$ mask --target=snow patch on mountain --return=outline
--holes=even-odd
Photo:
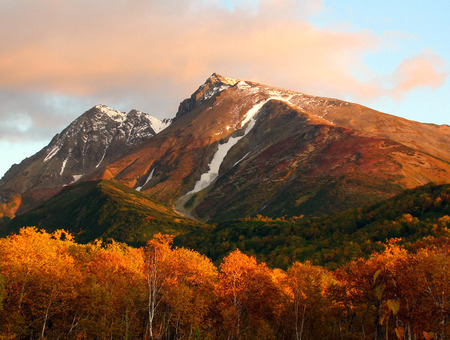
[[[261,102],[255,105],[245,114],[240,126],[242,127],[250,121],[251,121],[255,114],[261,109],[264,104],[266,104],[269,99],[266,100]]]
[[[103,161],[105,157],[107,150],[109,146],[108,144],[105,149],[102,157],[99,162],[96,166],[95,168],[98,168]]]
[[[153,176],[155,169],[155,167],[151,172],[147,178],[145,182],[142,186],[140,186],[135,189],[137,191],[141,191],[144,186],[150,181]]]
[[[203,100],[207,100],[210,98],[226,89],[230,88],[231,86],[232,85],[224,84],[223,85],[214,87],[205,92],[204,97],[203,95]]]
[[[74,175],[72,176],[73,178],[73,182],[71,183],[73,183],[79,180],[83,175]]]
[[[290,100],[292,96],[290,96],[287,98],[285,98],[281,95],[274,95],[276,96],[272,96],[267,99],[262,101],[251,108],[244,116],[244,118],[241,123],[241,127],[242,127],[253,118],[255,114],[259,112],[259,111],[268,101],[273,100],[277,100],[285,102],[291,104]]]
[[[60,176],[62,176],[67,163],[68,158],[65,158],[62,164],[60,172]]]
[[[249,110],[245,116],[249,118],[246,123],[240,126],[247,124],[243,136],[229,137],[228,141],[222,144],[220,144],[210,163],[208,172],[202,174],[200,178],[196,183],[193,190],[192,190],[185,195],[193,194],[202,190],[208,187],[218,176],[220,167],[228,153],[231,148],[235,145],[250,132],[253,128],[256,122],[255,115],[267,101],[263,101],[262,103],[258,103]]]
[[[44,159],[44,163],[48,161],[56,155],[61,148],[61,146],[57,144],[52,147],[54,148],[52,148]]]
[[[172,121],[171,119],[161,119],[163,120],[150,116],[148,116],[151,126],[155,132],[155,133],[159,133],[170,125]]]
[[[247,157],[250,153],[249,151],[248,153],[247,153],[240,159],[236,162],[234,163],[233,167],[237,165],[238,164]]]
[[[98,105],[94,107],[108,117],[119,124],[118,129],[120,129],[129,123],[130,119],[130,115],[135,115],[140,116],[146,119],[149,123],[149,124],[156,133],[158,133],[163,130],[171,124],[172,120],[170,119],[160,119],[138,110],[131,110],[128,114],[125,112],[116,110],[111,108],[104,105]],[[131,132],[134,128],[134,124],[133,124],[130,129]],[[99,117],[101,123],[103,123],[101,117]],[[129,137],[132,135],[130,133]]]
[[[241,80],[237,82],[237,84],[238,88],[243,89],[250,89],[253,87],[244,81]]]

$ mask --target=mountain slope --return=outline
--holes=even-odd
[[[170,120],[160,120],[139,111],[133,110],[128,113],[117,111],[102,105],[97,105],[83,114],[53,138],[49,145],[33,156],[24,160],[18,165],[13,165],[0,181],[0,202],[9,202],[14,195],[27,193],[28,202],[21,201],[22,210],[53,195],[64,186],[72,183],[95,170],[104,163],[107,164],[113,160],[124,155],[137,145],[150,138],[170,124]]]
[[[311,96],[250,82],[239,81],[213,74],[192,96],[181,103],[175,119],[171,126],[127,155],[92,174],[91,179],[113,179],[140,190],[162,202],[170,203],[175,202],[179,210],[203,220],[217,221],[259,214],[272,216],[310,214],[315,216],[375,202],[399,193],[406,188],[411,188],[431,182],[447,182],[450,177],[450,127],[417,123],[338,100]]]
[[[273,217],[303,215],[323,215],[374,202],[400,192],[410,185],[415,186],[427,183],[431,179],[444,181],[447,170],[441,174],[441,169],[448,169],[448,164],[393,141],[346,128],[326,124],[316,123],[297,108],[285,103],[273,100],[263,106],[252,131],[237,145],[229,153],[222,164],[221,175],[213,185],[190,198],[190,202],[195,208],[195,213],[201,218],[213,216],[215,221],[223,221],[233,218],[261,214]]]
[[[83,182],[67,187],[41,205],[13,219],[0,232],[4,235],[12,232],[17,232],[23,226],[36,226],[51,231],[62,228],[74,234],[77,241],[82,243],[101,238],[105,239],[109,238],[135,245],[142,245],[156,233],[160,232],[175,235],[188,232],[201,226],[201,224],[183,217],[166,207],[154,202],[144,195],[119,183],[107,181],[97,181],[95,182]]]

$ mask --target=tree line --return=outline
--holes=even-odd
[[[114,241],[79,244],[74,241],[72,235],[62,230],[49,233],[29,226],[13,235],[0,239],[0,339],[248,339],[446,339],[449,329],[450,297],[450,248],[449,235],[424,240],[413,249],[407,250],[395,239],[390,240],[382,251],[374,253],[368,258],[355,260],[332,271],[308,262],[295,262],[286,270],[271,268],[236,249],[228,254],[217,267],[206,257],[195,251],[173,246],[173,237],[159,233],[142,248],[134,248]]]

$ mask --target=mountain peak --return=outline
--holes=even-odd
[[[96,105],[91,109],[105,110],[103,109],[111,110],[113,109],[103,104],[98,104]]]
[[[91,114],[98,115],[99,113],[103,116],[106,116],[116,121],[120,121],[121,122],[125,119],[127,115],[125,112],[119,111],[102,104],[98,104],[86,112],[88,115]]]
[[[205,82],[205,83],[198,88],[192,95],[191,97],[181,102],[175,119],[179,118],[183,116],[188,112],[192,110],[200,102],[204,102],[217,95],[224,90],[234,86],[241,81],[222,76],[214,72]]]
[[[146,141],[169,125],[171,120],[162,120],[151,116],[138,110],[132,110],[128,113],[116,110],[102,104],[98,104],[85,112],[54,137],[49,144],[36,154],[10,169],[0,181],[0,199],[10,200],[12,192],[22,194],[28,191],[58,188],[68,185],[91,173],[101,166],[127,153],[129,149]]]
[[[222,76],[214,72],[206,81],[203,85],[200,86],[198,90],[194,94],[196,100],[207,100],[217,94],[226,89],[236,85],[240,80],[236,80],[226,77]]]
[[[228,85],[233,86],[239,82],[239,80],[237,80],[223,76],[220,75],[216,73],[213,73],[207,80],[204,85],[209,84],[218,85],[216,84]]]
[[[98,104],[91,108],[91,110],[93,110],[100,111],[104,113],[117,112],[121,112],[114,109],[103,104]]]

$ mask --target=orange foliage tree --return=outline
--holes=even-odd
[[[448,248],[421,249],[416,253],[409,253],[393,240],[387,244],[384,252],[373,254],[368,260],[360,259],[351,263],[343,270],[339,270],[334,274],[344,288],[340,297],[342,302],[353,310],[352,323],[355,317],[361,322],[361,336],[366,337],[365,322],[367,317],[373,317],[373,339],[391,338],[404,339],[410,339],[418,337],[445,339],[448,331],[449,299],[450,289]]]
[[[397,284],[400,288],[398,294],[399,307],[398,317],[400,322],[405,328],[405,336],[411,337],[415,335],[422,335],[426,338],[446,339],[449,330],[450,302],[450,248],[448,242],[445,247],[434,247],[430,249],[422,249],[414,254],[408,254],[407,260],[401,265],[401,269],[397,278]]]
[[[171,269],[172,273],[171,278],[171,282],[166,286],[167,293],[165,302],[170,312],[171,321],[171,326],[175,337],[184,337],[191,338],[194,334],[198,337],[205,338],[210,331],[212,326],[210,311],[215,299],[214,294],[217,278],[217,270],[210,260],[204,256],[194,251],[182,248],[173,250],[173,255],[175,260]]]
[[[23,228],[18,235],[13,235],[0,241],[0,265],[2,274],[5,279],[7,298],[5,302],[5,308],[2,312],[2,332],[14,334],[21,336],[32,336],[37,333],[42,337],[56,333],[70,332],[70,323],[66,318],[78,296],[76,288],[81,282],[81,277],[75,268],[75,264],[68,251],[69,247],[73,244],[71,235],[62,231],[57,231],[52,234],[48,234],[35,228]],[[51,330],[48,328],[51,323]]]
[[[194,332],[199,336],[201,332],[205,333],[209,331],[211,323],[207,320],[214,297],[214,292],[217,276],[217,270],[209,259],[196,252],[182,248],[172,249],[173,238],[167,235],[157,234],[148,243],[144,250],[145,260],[143,270],[147,285],[148,336],[150,339],[157,338],[183,337],[184,336],[191,337]]]
[[[326,325],[330,320],[327,316],[330,306],[327,294],[327,290],[333,282],[330,273],[325,269],[318,266],[313,266],[310,262],[303,263],[295,262],[292,267],[287,270],[285,278],[281,283],[284,287],[285,307],[286,308],[284,321],[288,321],[292,325],[286,325],[284,329],[294,330],[293,334],[288,334],[299,340],[304,338],[319,337],[326,337],[328,331]]]
[[[78,247],[77,252],[73,251],[72,255],[78,260],[79,269],[84,275],[83,285],[79,287],[80,295],[78,306],[82,316],[79,322],[79,328],[84,330],[83,335],[88,338],[109,338],[117,336],[125,338],[130,338],[141,336],[141,319],[145,304],[145,281],[141,270],[144,260],[142,249],[136,249],[113,241],[108,244],[102,245],[99,241],[95,244]]]
[[[103,339],[109,338],[140,339],[381,339],[446,339],[449,329],[450,300],[450,240],[446,237],[408,253],[394,241],[389,242],[383,252],[373,254],[369,259],[359,259],[332,273],[321,267],[308,263],[294,263],[287,271],[272,269],[237,250],[224,257],[219,272],[209,259],[195,251],[173,247],[171,236],[158,234],[143,248],[136,249],[113,241],[106,243],[98,241],[85,245],[76,244],[69,233],[59,230],[52,234],[31,227],[22,229],[19,234],[0,239],[0,339],[26,338]]]
[[[162,313],[161,309],[163,300],[167,291],[165,289],[169,281],[172,274],[171,269],[171,263],[173,260],[171,247],[173,239],[167,235],[158,234],[151,240],[147,244],[144,250],[144,265],[143,270],[146,281],[147,292],[148,331],[148,337],[152,339],[161,337],[162,333],[161,329],[159,334],[155,335],[155,318]],[[162,319],[158,322],[163,323]]]
[[[238,339],[259,336],[265,338],[275,338],[277,322],[276,312],[280,297],[279,288],[273,279],[271,271],[265,263],[257,264],[255,257],[250,257],[237,250],[229,254],[223,261],[220,267],[219,280],[216,292],[222,317],[224,336]]]

